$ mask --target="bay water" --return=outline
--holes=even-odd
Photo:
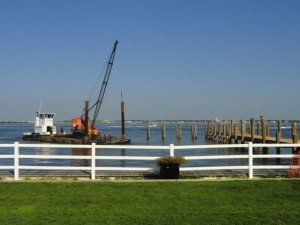
[[[196,124],[197,128],[198,138],[193,140],[191,137],[191,123],[182,123],[182,137],[180,140],[176,139],[176,128],[179,123],[166,123],[166,139],[162,140],[161,135],[161,131],[162,123],[153,123],[151,128],[150,139],[147,139],[147,130],[148,124],[140,122],[138,123],[133,122],[126,124],[126,137],[131,139],[131,145],[153,145],[157,146],[174,144],[175,146],[180,145],[192,145],[217,144],[210,141],[205,141],[205,124],[201,123]],[[41,143],[37,142],[23,141],[21,136],[25,132],[32,132],[34,129],[34,124],[28,123],[0,123],[0,144],[10,144],[15,142],[26,143]],[[97,149],[96,155],[107,156],[164,156],[169,154],[169,150],[119,149],[107,149]],[[64,148],[20,148],[20,154],[47,155],[90,155],[90,149]],[[46,159],[20,159],[20,165],[49,166],[90,166],[90,160],[76,160]],[[208,155],[225,155],[248,154],[247,149],[233,148],[227,148],[223,149],[197,149],[175,150],[175,155],[193,156]],[[220,159],[218,160],[191,160],[182,166],[203,166],[248,165],[248,159]],[[156,167],[155,162],[151,161],[115,160],[97,160],[96,166],[141,167]],[[121,123],[102,123],[96,125],[102,134],[108,134],[112,136],[121,136]],[[262,164],[275,165],[280,164],[289,165],[290,159],[255,159],[254,164],[260,165]],[[0,148],[0,165],[13,165],[13,159],[1,159],[1,155],[6,154],[13,154],[13,148]],[[291,138],[291,133],[290,123],[283,123],[282,137]],[[70,127],[70,123],[56,123],[57,130],[62,129],[67,132],[71,132]],[[270,125],[270,135],[275,136],[277,127],[275,123]],[[283,147],[282,154],[290,154],[292,149]],[[255,149],[255,154],[262,154],[262,149]],[[270,148],[269,153],[275,155],[275,148]]]

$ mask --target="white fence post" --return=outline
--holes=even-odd
[[[96,167],[96,158],[95,160],[96,152],[95,143],[92,143],[91,159],[91,179],[94,180],[95,180],[96,176],[95,172],[97,171],[95,171]]]
[[[248,151],[248,155],[249,159],[248,157],[249,166],[248,173],[249,179],[253,179],[253,143],[251,142],[249,142]]]
[[[19,142],[15,142],[14,145],[14,178],[15,180],[19,180]]]
[[[174,154],[174,144],[170,144],[170,156],[172,156],[173,158]]]

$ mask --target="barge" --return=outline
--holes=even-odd
[[[76,133],[71,134],[67,134],[63,131],[57,132],[56,126],[54,124],[54,119],[55,113],[38,113],[37,111],[35,119],[34,132],[27,132],[23,133],[23,140],[32,141],[36,141],[50,143],[78,144],[89,144],[93,143],[98,144],[128,144],[132,141],[124,137],[120,138],[115,136],[111,136],[107,134],[103,135],[91,136],[84,136],[84,134]]]

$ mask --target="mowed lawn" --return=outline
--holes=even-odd
[[[56,182],[0,182],[0,224],[24,224],[29,225],[62,224],[66,225],[73,224],[131,224],[171,224],[253,224],[300,224],[300,180],[235,180],[231,181],[175,181],[163,182],[159,181],[129,182],[107,182],[103,181],[89,182]]]

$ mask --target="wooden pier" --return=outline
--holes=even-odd
[[[291,138],[282,138],[282,121],[277,121],[277,128],[275,136],[270,136],[270,128],[264,116],[260,116],[260,120],[256,121],[252,118],[250,119],[248,129],[246,129],[246,123],[244,119],[239,122],[235,122],[231,121],[222,123],[217,123],[207,122],[205,129],[205,139],[225,144],[250,142],[257,143],[283,143],[288,144],[299,143],[297,131],[297,125],[295,121],[291,125]],[[280,149],[278,149],[276,153],[280,154]],[[294,152],[300,149],[293,149],[293,153]]]

